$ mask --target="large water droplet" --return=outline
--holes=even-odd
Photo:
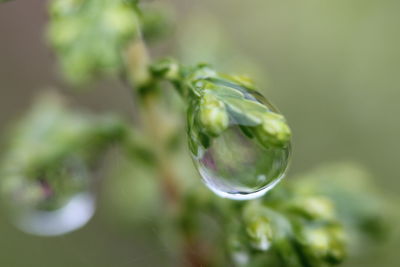
[[[189,146],[196,166],[204,182],[213,192],[222,197],[239,200],[245,200],[260,197],[270,190],[283,178],[288,166],[291,150],[290,145],[290,141],[283,145],[265,145],[265,142],[269,142],[268,135],[260,137],[257,132],[260,126],[257,120],[253,121],[246,116],[242,116],[226,104],[229,101],[237,100],[232,97],[225,102],[225,108],[229,115],[229,122],[227,126],[220,126],[224,129],[216,136],[208,136],[198,131],[194,125],[199,117],[200,108],[196,107],[192,112],[189,112],[189,130]],[[278,115],[278,111],[266,100],[259,94],[236,85],[234,89],[244,94],[245,99],[256,102],[256,104],[261,104],[268,108],[273,116]],[[223,86],[234,88],[228,83]],[[211,116],[217,117],[216,112]],[[245,105],[249,104],[245,101]]]
[[[27,177],[16,173],[8,176],[2,183],[2,188],[6,198],[7,208],[11,216],[11,220],[17,228],[27,233],[43,236],[55,236],[68,233],[83,227],[93,216],[95,209],[95,199],[89,188],[90,184],[89,173],[83,161],[76,158],[69,158],[56,168],[46,171],[39,176]]]
[[[222,197],[241,200],[256,198],[261,196],[271,189],[282,179],[288,164],[289,148],[275,148],[265,149],[258,144],[244,136],[239,127],[235,126],[231,126],[220,136],[212,140],[209,148],[201,151],[200,155],[194,157],[195,163],[206,185],[214,192]]]

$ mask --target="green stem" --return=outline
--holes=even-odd
[[[154,154],[156,158],[156,163],[163,192],[167,202],[168,214],[166,215],[176,221],[182,208],[182,197],[181,190],[176,178],[176,172],[167,147],[168,137],[171,132],[171,125],[165,117],[165,111],[160,103],[160,93],[152,87],[157,87],[159,77],[154,77],[149,68],[150,58],[145,45],[143,41],[140,39],[135,41],[129,48],[127,53],[129,77],[131,83],[139,90],[139,95],[142,109],[140,114],[142,129],[145,135],[153,141]],[[203,266],[208,262],[206,257],[199,249],[201,243],[197,239],[183,233],[183,254],[185,265],[193,266]],[[174,81],[169,77],[162,77],[166,80]]]
[[[131,84],[138,88],[141,88],[151,80],[151,74],[149,70],[150,62],[150,57],[146,46],[142,38],[138,36],[131,44],[127,49],[125,57],[126,59],[126,64],[128,79]]]
[[[166,147],[167,137],[170,127],[170,126],[163,118],[163,111],[160,109],[159,96],[156,92],[149,92],[142,96],[143,112],[142,116],[144,130],[149,137],[154,141],[154,151],[157,161],[157,168],[158,168],[165,195],[170,205],[176,206],[179,200],[179,187],[176,181],[176,175],[173,169],[174,164],[170,160]]]
[[[170,125],[162,118],[163,112],[160,108],[159,94],[154,89],[140,93],[141,101],[141,114],[140,114],[142,129],[146,136],[147,136],[152,140],[157,167],[161,178],[162,187],[166,198],[170,206],[176,207],[179,199],[179,188],[176,182],[175,176],[175,172],[168,156],[168,151],[166,151],[166,134],[170,128]],[[149,70],[150,62],[150,57],[145,44],[141,38],[137,38],[129,47],[127,53],[127,66],[129,81],[136,88],[140,89],[149,86],[149,84],[157,85],[153,83],[153,78]]]

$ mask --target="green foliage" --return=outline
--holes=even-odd
[[[87,182],[87,177],[73,181],[70,176],[86,176],[91,166],[110,144],[121,140],[126,134],[125,125],[117,118],[113,116],[95,116],[79,112],[74,112],[65,108],[60,98],[54,95],[44,95],[35,105],[26,118],[17,124],[10,134],[8,149],[3,154],[0,171],[2,176],[1,183],[2,192],[6,200],[12,202],[17,198],[20,206],[39,205],[43,204],[47,197],[42,189],[44,183],[50,188],[57,197],[52,205],[56,208],[64,202],[72,194]],[[79,170],[84,171],[82,175]],[[20,198],[21,193],[25,195]]]
[[[56,0],[51,2],[49,8],[50,18],[50,22],[48,30],[48,39],[58,55],[63,73],[67,79],[75,83],[83,83],[91,80],[97,76],[106,75],[118,75],[123,69],[124,63],[123,56],[124,50],[129,42],[138,33],[138,16],[134,4],[128,1],[122,0]]]
[[[13,130],[0,167],[2,192],[6,202],[11,202],[20,199],[23,205],[41,205],[47,198],[43,193],[43,180],[59,197],[53,206],[44,208],[56,209],[87,180],[87,172],[112,144],[118,144],[125,152],[124,165],[113,178],[122,178],[116,183],[118,187],[136,187],[132,192],[136,199],[124,195],[121,206],[129,207],[129,200],[135,200],[134,211],[144,216],[129,216],[130,220],[141,223],[141,218],[155,218],[155,213],[160,213],[157,223],[177,236],[166,235],[172,240],[182,243],[182,247],[192,247],[193,243],[206,244],[213,249],[200,260],[192,257],[189,261],[195,266],[207,261],[209,266],[266,266],[321,267],[339,264],[353,248],[359,248],[366,240],[376,240],[386,236],[387,222],[385,218],[389,208],[385,199],[372,190],[368,176],[359,167],[349,164],[327,166],[293,180],[257,200],[238,202],[219,198],[202,187],[184,188],[176,179],[173,165],[169,163],[172,151],[168,134],[181,130],[168,124],[159,113],[169,113],[161,109],[159,88],[163,87],[165,81],[171,82],[187,106],[187,121],[190,151],[196,155],[199,144],[207,148],[213,138],[219,137],[234,121],[247,138],[255,140],[265,148],[290,147],[291,131],[284,117],[256,90],[252,80],[242,76],[221,74],[205,64],[189,67],[182,66],[174,60],[166,59],[153,63],[149,62],[140,36],[142,27],[146,39],[162,36],[164,18],[157,13],[145,13],[138,8],[137,1],[111,0],[53,0],[49,6],[50,20],[47,36],[60,61],[62,72],[69,81],[78,84],[90,81],[96,77],[125,75],[129,77],[146,77],[139,81],[130,81],[141,103],[143,124],[135,130],[117,117],[106,115],[95,115],[67,109],[58,97],[45,96]],[[212,218],[219,226],[210,241],[205,233],[204,215]],[[131,180],[134,167],[129,165],[134,162],[152,170],[143,172],[144,179]],[[81,176],[69,169],[84,170],[84,178],[75,183],[66,182],[69,176]],[[163,191],[166,207],[154,208],[158,203],[152,195]],[[130,45],[142,48],[132,59],[125,54]],[[160,184],[147,180],[148,173],[160,173]],[[181,134],[174,137],[180,141]]]
[[[395,207],[391,205],[392,201],[388,196],[383,196],[379,191],[376,185],[372,183],[373,178],[366,170],[359,166],[354,164],[342,163],[323,166],[306,175],[299,177],[298,182],[293,183],[292,187],[296,189],[301,195],[308,195],[314,192],[330,198],[338,209],[338,215],[347,229],[352,234],[348,241],[363,240],[381,240],[388,236],[391,225],[390,221],[395,219],[396,214]],[[362,244],[354,244],[358,249],[362,249]]]
[[[371,195],[366,195],[359,191],[368,188],[373,188],[371,178],[363,168],[351,163],[342,163],[323,166],[286,184],[275,189],[260,199],[241,203],[221,199],[217,199],[208,192],[198,189],[194,191],[190,201],[185,202],[187,206],[182,218],[186,222],[191,221],[190,227],[194,229],[201,228],[199,216],[203,211],[217,219],[223,232],[220,237],[225,240],[225,248],[235,266],[329,266],[338,264],[345,259],[349,251],[353,251],[373,244],[386,235],[390,228],[387,219],[388,212],[394,212],[388,207],[389,199],[378,197],[376,193]],[[379,225],[382,227],[374,227],[366,228],[365,225]],[[347,182],[356,180],[354,184]],[[367,197],[371,197],[369,201],[365,201]],[[357,252],[362,254],[363,250]]]

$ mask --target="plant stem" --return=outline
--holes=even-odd
[[[156,157],[158,171],[161,178],[162,187],[169,206],[176,208],[179,201],[179,188],[176,182],[175,173],[173,169],[173,165],[170,161],[166,147],[167,135],[170,128],[170,125],[163,119],[164,111],[160,110],[160,104],[158,92],[151,90],[140,95],[141,99],[142,109],[140,116],[143,131],[154,143],[154,153]],[[128,76],[131,84],[134,84],[136,88],[141,88],[151,82],[152,78],[148,68],[150,61],[150,57],[145,44],[141,38],[138,38],[132,43],[127,52],[127,60]]]
[[[154,142],[154,150],[156,157],[158,166],[157,167],[160,175],[164,193],[169,205],[176,207],[178,206],[179,198],[179,187],[176,181],[176,175],[174,169],[174,165],[171,161],[166,149],[169,130],[171,126],[163,118],[165,111],[160,109],[159,96],[156,92],[151,92],[142,96],[143,112],[142,116],[144,129],[146,133]]]
[[[141,87],[145,84],[151,79],[151,75],[149,71],[148,67],[150,63],[150,57],[148,51],[144,42],[140,36],[133,41],[127,49],[125,57],[126,59],[126,64],[128,79],[130,83],[136,87]]]
[[[163,193],[166,199],[167,203],[168,212],[167,216],[175,220],[177,219],[181,208],[181,191],[177,181],[173,163],[171,163],[169,152],[167,148],[168,137],[171,132],[171,125],[168,120],[160,102],[160,95],[158,91],[150,89],[140,93],[142,107],[140,117],[143,132],[154,142],[154,153],[156,157],[157,166]],[[146,47],[142,39],[136,39],[129,48],[127,54],[128,65],[127,63],[129,81],[137,88],[142,88],[147,86],[152,83],[152,76],[149,71],[150,58]],[[184,265],[196,267],[207,265],[207,257],[204,257],[205,253],[201,251],[200,242],[195,238],[183,235],[183,251]]]

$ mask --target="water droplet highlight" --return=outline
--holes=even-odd
[[[241,85],[213,80],[212,82],[204,81],[200,84],[202,88],[200,99],[195,100],[194,107],[188,113],[188,123],[189,145],[195,165],[206,185],[214,192],[221,197],[239,200],[253,199],[260,197],[273,188],[284,176],[287,169],[291,153],[290,138],[290,131],[283,118],[273,106],[260,94]]]

